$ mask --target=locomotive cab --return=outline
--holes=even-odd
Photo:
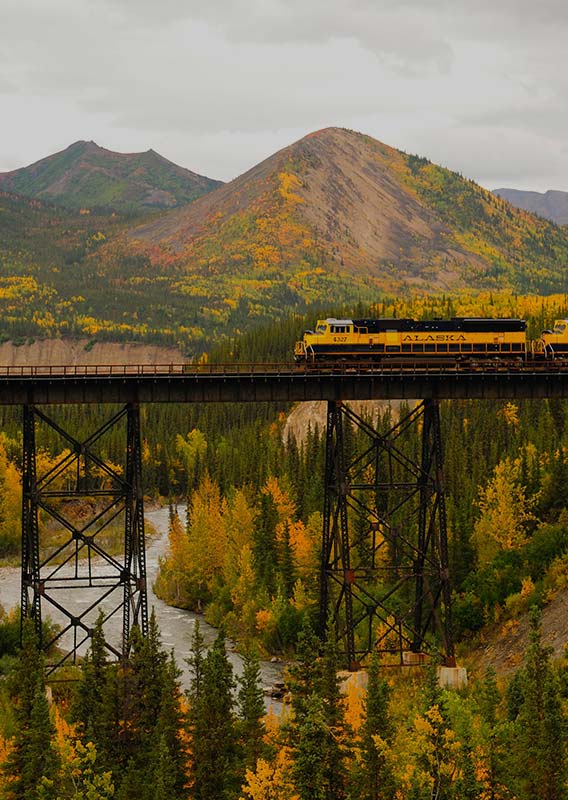
[[[555,320],[552,330],[544,330],[541,335],[542,346],[545,354],[548,356],[564,355],[568,354],[568,319]]]
[[[345,346],[349,341],[354,329],[353,319],[341,319],[330,318],[323,320],[317,320],[315,331],[306,330],[302,339],[295,344],[294,357],[296,361],[313,361],[316,357],[325,359],[336,355],[338,345]]]

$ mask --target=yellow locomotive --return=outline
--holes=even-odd
[[[521,319],[455,318],[447,320],[439,319],[420,321],[412,319],[328,319],[318,320],[315,331],[308,330],[295,347],[295,360],[306,364],[325,361],[378,361],[390,359],[440,359],[444,360],[470,358],[525,358],[527,354],[526,321]],[[568,352],[568,329],[566,344]]]

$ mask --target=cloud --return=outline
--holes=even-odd
[[[153,148],[190,168],[215,177],[230,178],[304,133],[330,124],[359,129],[394,146],[424,154],[480,180],[492,182],[492,175],[519,181],[556,178],[556,188],[568,187],[568,158],[564,142],[568,118],[568,81],[564,68],[568,21],[568,5],[558,0],[477,0],[474,8],[469,0],[309,0],[140,0],[3,0],[0,58],[0,100],[4,113],[2,164],[11,163],[21,153],[25,162],[47,154],[56,141],[63,147],[75,138],[95,138],[101,145],[129,150]]]

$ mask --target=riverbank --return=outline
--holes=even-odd
[[[152,588],[158,571],[160,558],[165,554],[168,546],[168,531],[169,511],[167,506],[146,511],[145,519],[154,532],[147,542],[146,553],[146,564],[148,583],[148,602],[149,610],[154,609],[160,630],[163,644],[166,649],[173,650],[178,666],[182,672],[181,683],[183,688],[188,688],[190,679],[189,671],[185,660],[189,655],[192,637],[196,620],[199,620],[200,627],[206,646],[210,646],[217,635],[217,630],[204,621],[201,616],[192,612],[169,606],[155,595]],[[0,603],[6,611],[20,604],[20,586],[21,576],[19,566],[0,567]],[[263,688],[267,689],[280,681],[282,676],[282,664],[261,661],[261,677]],[[84,612],[93,600],[89,589],[74,589],[69,591],[65,603],[73,603],[80,613]],[[118,615],[108,620],[105,626],[105,634],[110,641],[119,642],[121,637],[122,616]],[[242,674],[242,658],[228,642],[228,656],[236,676]],[[57,623],[62,622],[64,618],[55,610],[48,615]],[[183,518],[185,507],[180,505],[177,510]],[[94,621],[99,610],[94,609],[92,615]],[[279,705],[273,702],[275,708]]]

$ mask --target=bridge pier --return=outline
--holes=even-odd
[[[127,654],[131,626],[137,624],[146,636],[148,625],[139,407],[128,403],[82,442],[34,405],[23,406],[23,460],[21,619],[32,618],[42,647],[56,654],[48,667],[49,673],[59,666],[76,662],[92,633],[99,607],[106,623],[113,618],[122,620],[120,637],[108,637],[107,648],[118,660]],[[66,448],[56,462],[45,465],[45,457],[37,444],[39,425]],[[124,464],[113,465],[106,455],[106,435],[121,436],[124,449]],[[53,613],[60,628],[47,638],[41,624],[45,613]],[[40,514],[43,523],[51,528],[52,544],[48,547],[40,535]],[[121,540],[119,556],[116,552],[117,540]]]
[[[349,669],[357,669],[365,657],[376,650],[400,665],[421,663],[429,652],[438,652],[445,665],[455,664],[451,617],[451,602],[439,408],[436,401],[426,399],[383,433],[340,401],[329,401],[327,415],[324,512],[320,582],[320,632],[323,638],[331,620]]]

